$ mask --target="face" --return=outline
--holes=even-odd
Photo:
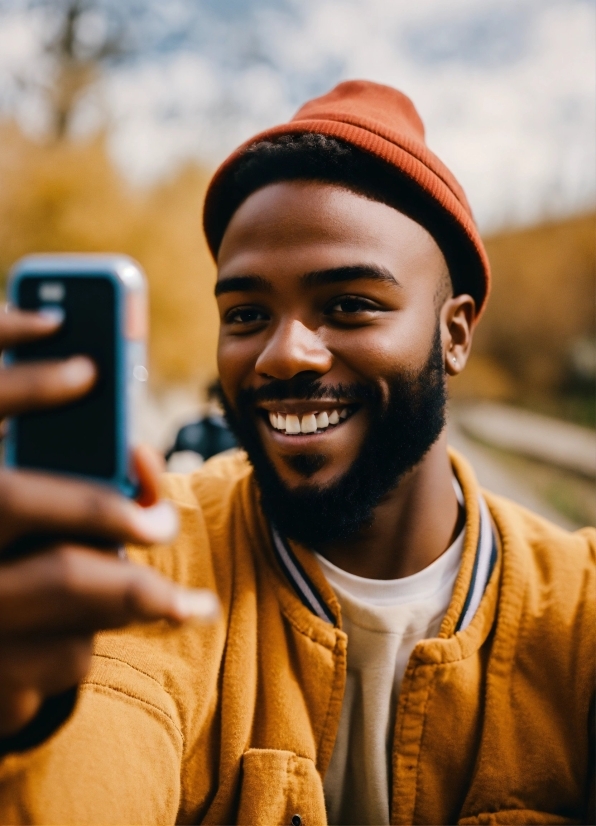
[[[372,486],[376,500],[387,491],[377,489],[380,476],[385,489],[397,483],[400,475],[415,464],[437,438],[443,426],[445,356],[450,344],[453,348],[452,323],[456,310],[438,312],[437,294],[445,280],[445,261],[433,238],[420,225],[390,207],[333,185],[310,182],[285,182],[268,186],[250,196],[235,213],[226,231],[219,254],[217,293],[221,322],[218,357],[224,399],[232,425],[247,448],[265,497],[276,514],[293,510],[296,524],[304,521],[305,505],[323,514],[312,532],[294,537],[312,544],[324,540],[322,525],[331,523],[336,536],[341,513],[350,509],[344,533],[353,532],[366,517],[358,503],[370,496]],[[364,509],[369,516],[375,502],[369,501]],[[384,475],[379,465],[393,464]]]

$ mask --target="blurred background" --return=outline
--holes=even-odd
[[[0,292],[11,264],[23,254],[40,251],[121,251],[136,257],[148,273],[151,297],[151,387],[143,425],[143,437],[164,451],[172,445],[178,428],[205,410],[207,385],[214,379],[217,318],[212,292],[215,273],[201,230],[202,199],[211,172],[236,145],[259,130],[290,117],[300,104],[344,79],[361,77],[397,86],[413,99],[426,125],[428,145],[448,164],[465,188],[484,237],[493,268],[494,288],[469,367],[451,386],[451,441],[471,458],[483,483],[569,527],[596,522],[596,444],[595,425],[596,0],[439,0],[166,0],[0,0]]]

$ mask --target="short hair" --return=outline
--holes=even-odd
[[[252,194],[265,186],[284,181],[309,180],[338,185],[372,200],[378,201],[392,207],[408,216],[424,227],[435,239],[445,258],[454,294],[468,292],[476,299],[478,307],[482,302],[484,280],[477,261],[469,253],[469,242],[462,227],[437,201],[402,171],[388,163],[343,140],[317,133],[306,132],[286,135],[270,140],[258,141],[248,147],[239,158],[225,181],[216,203],[206,218],[206,226],[214,248],[217,253],[228,224],[236,210]],[[446,296],[445,284],[449,279],[444,279],[442,294]]]

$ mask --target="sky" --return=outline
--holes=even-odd
[[[99,83],[80,104],[74,130],[82,136],[108,123],[110,152],[128,179],[143,186],[173,173],[184,162],[193,158],[212,169],[238,144],[266,127],[289,118],[304,101],[349,78],[364,78],[396,86],[412,98],[426,125],[428,145],[452,170],[466,191],[481,229],[485,231],[561,216],[593,207],[596,201],[596,0],[281,0],[97,0],[84,20],[81,36],[92,44],[118,19],[126,25],[129,53],[107,64]],[[44,47],[59,0],[0,0],[0,115],[16,117],[28,133],[43,134],[47,113],[41,89],[53,68]]]

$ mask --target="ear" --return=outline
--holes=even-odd
[[[448,375],[454,376],[459,374],[464,369],[470,353],[473,333],[476,317],[475,301],[469,294],[461,294],[446,300],[441,309],[440,315],[441,331],[445,368]]]

